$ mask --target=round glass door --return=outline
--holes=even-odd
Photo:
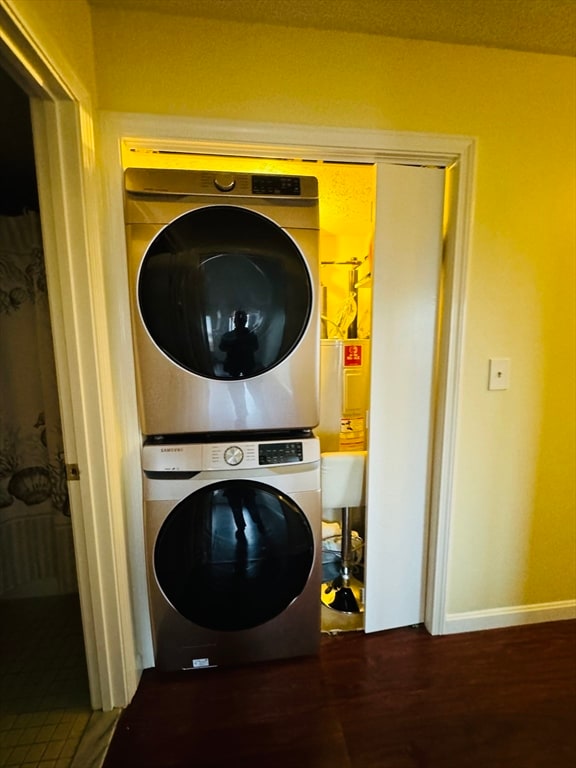
[[[164,228],[150,244],[141,264],[138,281],[138,300],[142,319],[153,341],[171,359],[186,370],[210,379],[241,379],[258,375],[276,366],[290,355],[308,326],[312,302],[311,281],[302,253],[292,239],[278,226],[264,216],[245,208],[228,206],[213,206],[198,209],[183,215]]]
[[[314,542],[311,528],[302,510],[290,499],[274,488],[254,481],[233,480],[214,483],[190,495],[176,506],[161,527],[154,547],[154,565],[157,581],[167,599],[180,614],[196,624],[209,629],[222,631],[243,630],[257,626],[279,616],[304,589],[311,571],[314,557]]]

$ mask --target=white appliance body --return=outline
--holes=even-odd
[[[317,180],[311,177],[211,173],[202,171],[126,169],[125,176],[125,204],[131,309],[141,431],[146,435],[270,431],[313,428],[319,421],[318,197]]]
[[[320,638],[321,534],[320,462],[319,440],[305,433],[275,439],[210,443],[170,442],[167,438],[147,440],[143,451],[146,556],[152,628],[156,667],[166,670],[196,669],[318,653]]]

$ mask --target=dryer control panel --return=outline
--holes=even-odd
[[[141,197],[178,199],[196,195],[208,195],[220,197],[227,197],[233,200],[240,197],[255,198],[296,198],[312,200],[318,200],[318,182],[316,177],[269,174],[252,174],[248,173],[178,169],[127,168],[124,175],[127,201]]]

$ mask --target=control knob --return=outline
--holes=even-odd
[[[224,459],[227,464],[231,466],[235,466],[241,463],[244,457],[244,453],[242,449],[238,446],[231,446],[225,449],[224,455]]]
[[[236,182],[233,174],[229,173],[220,174],[214,178],[214,184],[217,189],[223,192],[228,192],[234,189]]]

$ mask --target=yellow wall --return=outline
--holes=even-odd
[[[92,14],[99,105],[102,109],[243,120],[474,135],[478,138],[478,169],[464,348],[463,389],[456,467],[448,611],[462,612],[575,598],[575,340],[574,263],[575,259],[576,69],[574,59],[422,42],[386,39],[375,36],[203,21],[154,14],[98,9]],[[53,36],[63,41],[64,55],[90,80],[89,47],[82,46],[88,30],[65,23],[66,1],[36,3]],[[512,386],[507,392],[487,392],[487,361],[490,356],[512,357]],[[17,0],[18,7],[34,5],[33,0]]]
[[[143,13],[99,10],[93,14],[99,100],[102,109],[219,118],[472,135],[479,139],[475,220],[470,265],[463,375],[463,393],[457,455],[448,611],[459,612],[564,600],[575,598],[575,352],[574,325],[576,70],[574,59],[350,34],[215,22]],[[507,392],[487,392],[488,357],[503,356],[512,358],[512,385]]]
[[[93,101],[96,93],[92,33],[92,26],[90,9],[86,0],[7,0],[7,4],[12,4],[34,38],[58,65],[58,70],[66,75],[71,72],[79,81]]]

